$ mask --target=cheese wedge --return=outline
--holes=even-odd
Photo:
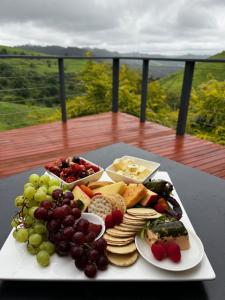
[[[145,188],[143,184],[129,184],[126,189],[123,195],[124,198],[126,203],[126,207],[129,208],[133,207],[134,206],[139,202],[145,197],[146,197],[147,193],[147,189]]]
[[[95,194],[96,193],[100,193],[105,196],[114,194],[118,194],[123,195],[123,194],[125,190],[127,185],[122,181],[120,182],[111,184],[97,189],[94,189]]]
[[[83,210],[82,208],[83,213],[87,208],[89,205],[91,201],[91,198],[85,193],[81,190],[79,186],[76,186],[73,190],[72,192],[74,196],[74,200],[77,201],[75,200],[80,200],[84,205]]]

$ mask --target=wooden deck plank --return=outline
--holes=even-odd
[[[83,152],[96,149],[100,147],[121,141],[160,155],[184,164],[188,166],[193,167],[225,179],[225,147],[189,135],[181,136],[176,136],[174,130],[158,124],[150,122],[140,123],[138,118],[124,113],[109,113],[87,116],[70,120],[65,124],[57,122],[32,126],[0,132],[0,177],[11,175],[37,166],[42,166],[46,163],[61,156],[78,155]]]

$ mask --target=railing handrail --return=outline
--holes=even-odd
[[[179,135],[184,135],[185,131],[188,111],[189,102],[192,85],[194,70],[196,62],[211,63],[225,63],[225,59],[180,58],[163,57],[159,57],[121,56],[105,56],[107,57],[99,56],[60,56],[34,55],[16,55],[0,54],[0,59],[39,59],[37,60],[46,59],[53,59],[58,60],[59,90],[61,109],[62,121],[66,122],[67,118],[66,105],[66,98],[64,76],[65,78],[64,69],[64,59],[91,60],[112,60],[112,112],[118,112],[119,94],[119,70],[120,60],[140,60],[143,62],[142,75],[142,89],[141,96],[140,117],[140,121],[144,122],[146,118],[146,110],[148,87],[148,79],[149,61],[174,61],[185,62],[184,70],[184,74],[181,94],[181,98],[176,132],[178,136]]]
[[[0,59],[10,59],[14,58],[27,59],[80,59],[91,60],[96,59],[107,60],[111,60],[115,58],[123,60],[146,60],[165,61],[169,61],[190,62],[197,62],[216,63],[225,63],[225,59],[212,59],[192,58],[181,58],[161,57],[154,57],[129,56],[93,56],[89,57],[83,56],[47,56],[39,55],[41,56],[35,55],[14,55],[0,54]]]

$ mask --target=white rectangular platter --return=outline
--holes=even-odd
[[[0,252],[0,279],[11,280],[52,280],[75,281],[80,281],[90,280],[80,271],[74,266],[73,260],[69,257],[63,258],[56,255],[52,255],[50,266],[43,268],[37,264],[35,256],[31,255],[27,252],[25,244],[20,244],[14,240],[11,232],[2,248]],[[205,253],[203,259],[200,264],[193,268],[186,271],[177,272],[167,271],[155,267],[147,262],[140,256],[137,262],[130,267],[122,268],[110,265],[109,266],[107,271],[99,272],[94,280],[101,281],[198,281],[215,279],[215,273]],[[181,205],[183,212],[182,221],[187,228],[194,230],[192,225],[178,196],[174,189],[173,196]],[[171,182],[170,178],[167,172],[157,172],[153,177],[167,180]],[[104,172],[100,180],[111,180]]]

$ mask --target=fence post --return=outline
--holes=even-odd
[[[195,64],[195,62],[193,61],[186,61],[185,63],[185,67],[183,81],[181,96],[181,97],[178,120],[176,134],[179,135],[184,135],[185,133],[186,125],[188,110],[190,95],[192,86],[192,82]]]
[[[60,96],[61,114],[62,122],[66,122],[67,120],[66,104],[65,89],[64,72],[64,62],[63,58],[58,58],[58,64],[59,76],[60,92]]]
[[[119,89],[119,58],[113,58],[113,68],[112,85],[112,111],[114,112],[118,112],[118,107]]]
[[[140,116],[140,122],[145,122],[146,118],[146,108],[147,98],[148,86],[148,82],[149,64],[149,60],[147,59],[143,59],[142,76],[142,86],[141,99]]]

